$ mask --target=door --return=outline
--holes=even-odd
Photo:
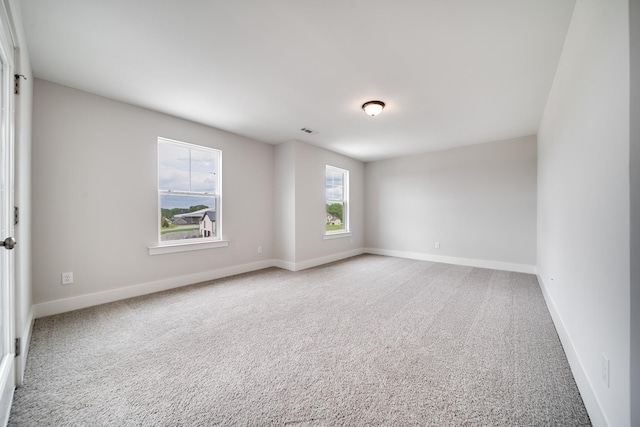
[[[13,219],[14,199],[13,105],[13,45],[9,29],[7,15],[4,2],[0,8],[0,73],[1,77],[0,92],[0,245],[0,400],[0,425],[4,425],[8,417],[15,386],[14,361],[15,352],[14,339],[14,260],[13,247],[14,223]]]

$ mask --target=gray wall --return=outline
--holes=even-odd
[[[276,240],[276,252],[280,266],[295,270],[346,257],[362,250],[364,241],[364,163],[300,141],[290,141],[276,146],[276,200],[281,201],[276,210],[277,233]],[[350,228],[352,235],[344,238],[324,239],[326,215],[325,210],[325,165],[330,165],[349,170],[350,184]]]
[[[629,6],[627,0],[579,0],[576,6],[556,75],[538,132],[538,271],[559,333],[585,403],[595,425],[603,425],[605,418],[610,426],[628,426],[630,410],[630,321],[629,298],[630,293],[629,142]],[[610,387],[606,386],[601,377],[602,370],[601,359],[603,353],[610,360]]]
[[[364,241],[364,197],[365,167],[363,163],[345,156],[303,142],[295,141],[296,167],[296,263],[302,263],[351,251],[363,247]],[[343,238],[324,240],[326,217],[325,199],[326,195],[325,188],[326,164],[349,170],[349,189],[350,196],[349,205],[350,229],[353,235],[349,238]]]
[[[35,81],[32,179],[33,187],[33,295],[35,304],[175,278],[272,259],[274,255],[273,232],[274,147],[215,129],[40,80]],[[222,179],[223,191],[223,237],[230,240],[229,247],[150,256],[147,247],[157,245],[157,170],[156,149],[158,136],[221,149],[223,153]],[[60,285],[60,274],[67,271],[74,272],[75,283],[67,286]],[[263,253],[258,255],[257,246],[263,246]]]
[[[441,256],[465,260],[493,261],[534,267],[536,262],[536,140],[534,136],[490,143],[375,162],[366,163],[366,236],[365,247],[436,257]],[[435,242],[440,242],[440,249],[435,249]]]
[[[630,137],[630,180],[631,202],[630,210],[631,238],[631,287],[630,310],[631,324],[630,328],[631,344],[631,402],[640,402],[640,0],[630,0],[630,65],[631,86]],[[631,408],[631,425],[640,427],[640,404],[633,404]]]
[[[274,216],[275,244],[275,257],[280,260],[286,263],[295,263],[295,229],[296,225],[295,208],[295,144],[292,140],[291,142],[280,144],[275,147],[275,187],[274,198],[277,211]]]

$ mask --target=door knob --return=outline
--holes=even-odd
[[[0,242],[0,245],[5,247],[5,249],[10,250],[14,248],[16,244],[16,240],[12,237],[7,237],[4,241]]]

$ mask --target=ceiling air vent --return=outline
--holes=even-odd
[[[304,127],[305,128],[301,128],[301,131],[305,133],[310,135],[314,135],[318,133],[318,131],[315,131],[311,129]]]

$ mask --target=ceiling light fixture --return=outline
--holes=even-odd
[[[373,117],[374,116],[378,115],[382,111],[385,106],[385,103],[381,101],[370,101],[363,104],[362,108],[366,114]]]

